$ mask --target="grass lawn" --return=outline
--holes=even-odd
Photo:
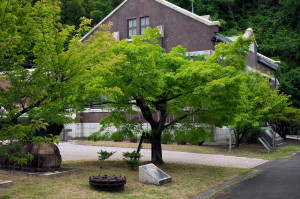
[[[187,164],[169,163],[159,167],[172,176],[173,182],[162,186],[146,185],[138,182],[138,170],[130,171],[122,161],[108,160],[104,162],[102,170],[99,167],[99,161],[73,161],[63,162],[62,167],[75,168],[82,168],[83,172],[60,177],[48,178],[44,178],[21,176],[17,176],[0,174],[0,179],[5,180],[11,180],[15,182],[12,186],[5,188],[0,188],[0,199],[76,199],[91,199],[96,198],[107,199],[141,199],[180,199],[189,198],[200,194],[222,184],[227,181],[250,171],[250,169],[238,169],[196,165]],[[103,174],[111,175],[126,176],[127,182],[125,189],[121,192],[110,192],[98,191],[90,188],[88,181],[89,176],[94,175],[105,175]]]
[[[288,140],[287,145],[282,147],[277,148],[276,152],[271,153],[273,154],[268,154],[266,149],[261,145],[247,144],[243,144],[238,148],[233,148],[232,152],[229,153],[228,146],[200,146],[188,145],[166,144],[162,145],[163,150],[175,151],[190,152],[206,154],[217,154],[237,156],[244,157],[259,158],[268,160],[272,160],[289,156],[293,152],[300,151],[300,141],[294,140]],[[124,141],[125,142],[101,141],[96,142],[90,141],[78,141],[77,144],[86,145],[104,146],[115,147],[133,148],[137,148],[138,143],[132,143]],[[143,142],[143,149],[150,149],[152,145]]]

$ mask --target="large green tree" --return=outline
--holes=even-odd
[[[295,134],[298,132],[296,131],[300,129],[300,109],[299,109],[292,107],[287,107],[281,112],[273,114],[271,119],[269,122],[270,124],[283,139],[286,140],[286,136],[291,134]]]
[[[262,126],[272,118],[273,114],[277,114],[282,112],[286,108],[288,104],[288,96],[284,95],[279,95],[278,90],[274,90],[270,89],[270,84],[267,78],[259,73],[247,72],[249,73],[244,76],[245,80],[242,84],[241,97],[240,102],[237,106],[237,113],[233,120],[233,123],[231,123],[231,127],[234,131],[235,139],[235,147],[239,147],[240,144],[245,137],[260,130],[258,129]]]
[[[232,44],[219,44],[216,48],[216,52],[204,61],[191,61],[186,58],[184,49],[179,46],[172,49],[170,53],[164,53],[162,48],[157,44],[159,35],[158,29],[147,29],[145,35],[134,36],[132,42],[122,41],[113,46],[113,50],[115,57],[105,68],[96,66],[91,68],[89,72],[88,85],[94,88],[109,89],[117,88],[119,92],[115,92],[109,96],[100,95],[97,99],[100,104],[110,104],[112,111],[112,115],[124,115],[128,112],[141,112],[145,120],[150,124],[152,131],[152,162],[162,164],[163,162],[161,144],[161,136],[164,130],[174,125],[178,125],[183,120],[189,117],[194,116],[203,123],[218,125],[219,126],[228,123],[235,114],[237,105],[240,97],[241,82],[243,79],[246,53],[251,40],[239,38],[238,41]],[[174,119],[167,122],[167,118],[173,114],[177,116]]]
[[[101,60],[109,56],[110,46],[116,41],[108,31],[103,31],[99,32],[92,42],[83,44],[79,41],[82,32],[87,30],[87,25],[91,21],[84,19],[77,30],[72,26],[63,26],[60,22],[60,4],[59,0],[42,0],[38,1],[25,0],[21,1],[6,1],[1,6],[2,17],[2,22],[0,28],[1,49],[5,45],[9,49],[0,52],[1,81],[9,84],[0,88],[0,155],[7,154],[7,145],[3,145],[2,140],[19,140],[19,143],[25,140],[30,140],[37,127],[45,127],[44,123],[36,120],[43,117],[43,121],[49,123],[62,124],[73,121],[68,116],[68,108],[82,107],[82,99],[78,97],[81,91],[79,87],[83,77],[81,75],[92,65],[101,64]],[[31,123],[22,123],[24,117],[38,121]],[[24,67],[24,62],[31,62],[25,66],[31,66],[31,69]],[[13,156],[9,156],[11,160],[15,160]],[[8,20],[9,25],[5,24]]]

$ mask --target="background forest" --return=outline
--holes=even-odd
[[[213,20],[219,20],[221,24],[220,32],[226,36],[240,35],[249,27],[253,28],[255,34],[255,38],[259,46],[259,52],[274,59],[282,62],[278,74],[280,85],[279,89],[283,92],[292,96],[292,101],[294,106],[300,107],[300,0],[167,0],[191,12],[193,3],[194,12],[199,15],[211,15]],[[78,25],[80,22],[80,17],[84,16],[93,19],[92,25],[95,25],[121,3],[123,0],[62,0],[62,19],[64,24],[73,25]]]

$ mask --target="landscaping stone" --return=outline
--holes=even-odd
[[[152,163],[150,164],[139,166],[139,181],[146,184],[152,184],[157,185],[159,186],[172,181],[171,176],[170,176],[160,169],[153,164]]]

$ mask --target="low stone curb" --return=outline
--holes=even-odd
[[[0,187],[7,187],[13,184],[13,181],[0,180]]]
[[[25,176],[42,177],[58,177],[66,175],[75,173],[76,172],[82,172],[82,169],[63,168],[62,168],[58,171],[40,172],[28,172],[24,171],[8,170],[0,169],[0,174],[4,174],[20,176]]]
[[[260,170],[254,170],[250,172],[248,172],[248,173],[233,179],[227,182],[226,182],[222,185],[206,192],[200,195],[196,196],[190,199],[204,199],[215,194],[220,191],[229,187],[236,183],[240,182],[244,180],[250,176],[254,175],[260,172]]]

